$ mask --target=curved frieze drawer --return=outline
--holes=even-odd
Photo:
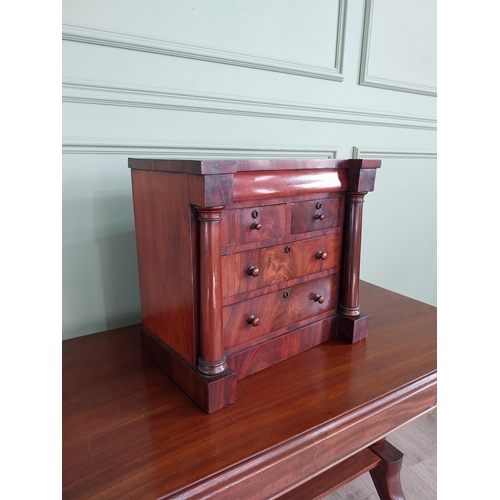
[[[255,250],[227,255],[222,258],[223,294],[224,298],[283,282],[337,267],[340,263],[341,247],[341,234],[335,234],[328,236],[302,241],[288,243]]]
[[[286,208],[285,204],[259,206],[240,209],[225,210],[223,213],[222,226],[223,230],[222,241],[222,246],[230,246],[255,242],[284,237],[286,225],[285,220]]]
[[[294,202],[292,206],[291,234],[298,234],[337,227],[342,224],[342,218],[343,198],[338,197],[331,199],[320,199],[312,201]]]
[[[224,329],[224,348],[227,349],[269,333],[294,324],[298,322],[328,311],[334,312],[336,308],[337,296],[337,275],[332,275],[311,281],[275,292],[263,295],[249,300],[225,307],[223,313]]]

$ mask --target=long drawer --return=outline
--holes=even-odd
[[[306,319],[328,311],[335,312],[337,300],[337,275],[329,275],[329,276],[263,295],[238,303],[224,307],[223,315],[224,327],[224,348],[227,349]]]
[[[341,234],[335,234],[329,236],[253,250],[224,256],[222,260],[223,284],[223,298],[228,297],[278,283],[337,267],[340,263],[341,247]]]

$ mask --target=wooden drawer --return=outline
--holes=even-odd
[[[336,227],[341,225],[342,221],[343,198],[339,198],[329,199],[320,199],[312,201],[296,202],[292,204],[291,234],[297,234]]]
[[[223,298],[257,289],[337,267],[340,263],[341,246],[341,234],[334,234],[329,236],[285,244],[224,256],[222,260],[223,284]]]
[[[337,275],[331,275],[326,277],[311,281],[275,292],[267,294],[236,304],[224,307],[223,316],[224,348],[227,349],[306,319],[328,311],[335,312],[337,300]]]
[[[275,205],[259,206],[240,209],[227,210],[223,212],[222,228],[223,226],[222,246],[229,246],[262,241],[276,238],[285,237],[285,225],[286,204]]]

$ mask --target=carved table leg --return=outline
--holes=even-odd
[[[403,453],[396,448],[384,439],[369,448],[383,460],[374,468],[369,471],[379,496],[381,500],[406,500],[402,488],[400,478],[400,473],[402,465]]]

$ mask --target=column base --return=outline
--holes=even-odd
[[[221,360],[214,362],[205,361],[201,357],[198,359],[198,363],[197,367],[199,372],[206,376],[214,376],[222,374],[227,368],[226,357],[224,356]]]
[[[352,344],[363,340],[367,337],[368,331],[369,316],[365,314],[360,314],[357,316],[346,316],[339,314],[337,321],[337,332],[336,337],[345,342]]]
[[[204,376],[148,330],[144,327],[140,327],[142,352],[207,413],[213,413],[236,400],[237,380],[237,375],[235,371],[228,367],[222,373],[211,376]]]

